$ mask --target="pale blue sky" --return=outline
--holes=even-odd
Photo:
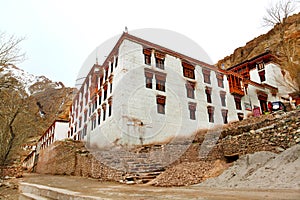
[[[0,16],[0,30],[19,36],[26,36],[26,39],[21,46],[27,53],[28,59],[17,66],[35,75],[44,75],[54,81],[61,81],[68,86],[73,86],[78,72],[86,58],[96,47],[106,40],[123,32],[126,25],[129,30],[144,28],[160,28],[172,30],[183,34],[198,43],[209,55],[214,63],[233,52],[237,48],[245,45],[245,43],[261,34],[266,33],[268,29],[262,27],[262,17],[266,14],[265,9],[275,0],[207,0],[203,1],[195,0],[180,1],[162,0],[143,1],[139,0],[102,0],[31,0],[0,0],[1,9]]]

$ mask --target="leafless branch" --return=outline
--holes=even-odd
[[[23,52],[22,51],[20,47],[20,43],[26,38],[22,37],[19,38],[14,35],[8,35],[4,32],[0,31],[0,66],[3,66],[9,64],[14,64],[22,62],[25,60],[25,53]]]

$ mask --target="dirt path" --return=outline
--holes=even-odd
[[[100,197],[106,199],[126,200],[133,199],[137,199],[142,200],[151,199],[155,200],[160,199],[199,199],[220,200],[218,199],[230,200],[237,199],[242,200],[279,199],[283,200],[288,199],[300,199],[300,190],[282,189],[265,190],[261,189],[257,190],[233,189],[219,189],[195,186],[183,187],[167,187],[169,188],[147,186],[143,185],[126,185],[114,183],[100,182],[98,180],[79,177],[61,176],[40,175],[36,174],[30,174],[21,179],[20,181],[48,186],[51,187],[64,189],[72,191],[78,192],[84,195]]]

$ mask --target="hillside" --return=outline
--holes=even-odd
[[[226,69],[230,67],[252,58],[268,50],[276,54],[278,49],[280,46],[280,36],[279,25],[274,26],[268,33],[261,35],[246,43],[246,45],[242,47],[236,48],[232,54],[222,59],[217,62],[217,67]],[[300,57],[300,13],[291,16],[287,18],[286,24],[285,40],[290,42],[294,44],[295,50],[293,53],[293,60],[299,63]]]
[[[0,141],[1,145],[0,150],[0,165],[4,164],[5,165],[18,164],[28,152],[23,147],[29,146],[35,143],[43,133],[52,123],[54,119],[68,119],[68,113],[74,89],[66,87],[60,82],[53,82],[42,75],[38,77],[27,73],[15,66],[9,65],[4,67],[0,68],[0,133]]]

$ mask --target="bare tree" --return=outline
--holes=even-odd
[[[0,67],[9,64],[14,64],[19,63],[25,60],[25,53],[21,51],[20,44],[25,38],[23,37],[17,37],[14,35],[9,35],[2,31],[0,31]]]
[[[266,10],[267,14],[263,18],[263,26],[269,26],[274,27],[274,29],[278,30],[279,34],[279,41],[275,48],[275,55],[276,61],[282,69],[287,71],[292,79],[296,84],[294,87],[299,94],[300,78],[299,80],[300,74],[300,63],[299,58],[300,42],[298,33],[294,33],[292,34],[287,31],[290,25],[287,19],[296,9],[296,1],[292,0],[279,0],[278,2],[272,5]]]
[[[9,154],[12,148],[13,142],[16,136],[13,127],[13,125],[17,116],[20,112],[20,110],[22,107],[22,100],[18,92],[13,90],[1,90],[0,93],[0,121],[1,119],[0,126],[1,124],[0,133],[0,166],[3,166],[7,160]]]

